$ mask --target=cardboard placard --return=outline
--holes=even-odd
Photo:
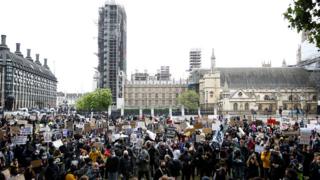
[[[30,162],[32,163],[31,164],[33,168],[41,167],[42,165],[42,160],[34,160]]]
[[[136,126],[136,122],[134,121],[132,121],[130,122],[131,128],[135,128]]]
[[[87,122],[84,126],[84,132],[87,133],[91,131],[91,125],[88,123]]]
[[[298,131],[282,131],[282,135],[287,136],[295,136],[300,134],[300,132]]]
[[[3,130],[0,130],[0,139],[1,141],[4,137],[5,133]]]
[[[212,133],[213,130],[210,128],[203,128],[202,131],[203,133],[208,134]]]
[[[195,129],[202,129],[203,127],[204,126],[200,123],[196,123],[194,126]]]
[[[205,137],[201,135],[196,135],[196,142],[198,142],[205,141]]]
[[[15,135],[20,134],[20,127],[16,126],[11,126],[10,129],[10,133],[13,134],[17,134]]]
[[[69,131],[73,131],[74,126],[73,128],[73,122],[71,121],[67,121],[67,128]]]

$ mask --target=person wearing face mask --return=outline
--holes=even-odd
[[[270,179],[273,180],[273,179],[276,180],[281,178],[282,176],[282,171],[283,165],[284,163],[279,150],[279,147],[275,147],[275,149],[276,150],[272,151],[270,161],[271,168],[270,169]]]
[[[166,166],[166,162],[165,161],[161,161],[160,166],[156,171],[154,176],[154,180],[159,180],[161,177],[165,176],[169,176],[169,172]]]
[[[123,153],[123,155],[120,160],[120,170],[121,176],[120,174],[121,179],[125,180],[129,180],[131,172],[132,172],[133,166],[133,162],[130,156],[129,155],[127,150],[126,149]]]

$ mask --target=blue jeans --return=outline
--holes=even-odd
[[[118,172],[109,172],[108,175],[108,180],[118,180]]]

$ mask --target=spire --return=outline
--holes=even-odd
[[[283,67],[287,67],[287,65],[285,59],[283,59],[282,66]]]
[[[228,91],[229,89],[227,80],[225,80],[224,83],[223,91]]]
[[[298,65],[301,61],[301,45],[299,45],[298,48],[296,56],[297,64]]]
[[[212,52],[211,61],[211,71],[213,72],[216,67],[216,59],[214,53],[214,48],[212,48]]]

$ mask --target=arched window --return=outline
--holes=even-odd
[[[270,100],[270,97],[267,95],[265,95],[264,98],[264,100]]]
[[[234,103],[233,108],[234,111],[238,111],[238,104],[236,103]]]
[[[210,91],[210,98],[214,98],[213,97],[214,92],[212,91]]]
[[[248,111],[249,109],[249,103],[245,103],[245,110]]]
[[[317,96],[315,95],[313,96],[312,97],[312,101],[317,101]]]
[[[261,111],[262,109],[262,104],[259,104],[258,109],[259,110]]]
[[[283,109],[286,110],[288,109],[287,103],[286,105],[285,103]]]
[[[292,101],[293,100],[293,96],[291,94],[288,98],[289,101]]]

